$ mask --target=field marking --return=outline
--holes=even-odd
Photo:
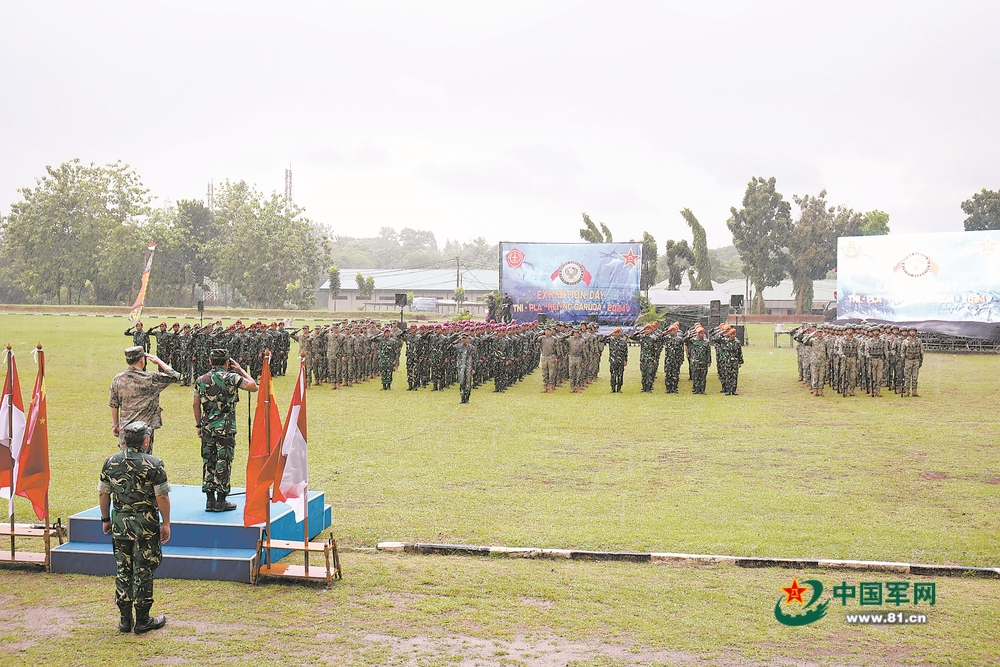
[[[928,576],[969,576],[1000,579],[1000,568],[986,568],[954,565],[918,564],[884,561],[869,561],[841,559],[802,559],[745,557],[708,554],[692,554],[661,552],[628,552],[469,545],[396,542],[382,542],[375,545],[378,551],[428,555],[487,556],[523,558],[552,558],[576,560],[645,563],[666,563],[683,565],[728,564],[746,568],[780,567],[801,569],[816,568],[839,570],[854,570]]]

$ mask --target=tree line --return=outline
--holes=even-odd
[[[827,203],[825,189],[817,195],[792,196],[799,209],[799,219],[792,220],[791,206],[776,190],[776,180],[754,177],[749,183],[740,208],[732,207],[727,226],[732,234],[734,253],[727,248],[709,250],[705,230],[691,210],[686,208],[679,212],[692,232],[691,244],[687,239],[671,239],[666,242],[663,255],[659,255],[655,238],[648,232],[644,232],[640,289],[646,292],[662,275],[666,280],[668,290],[678,290],[686,273],[692,290],[712,290],[714,283],[745,276],[753,285],[756,298],[752,306],[753,312],[763,312],[763,289],[778,284],[787,277],[792,278],[797,314],[812,312],[813,281],[824,278],[836,265],[837,237],[885,234],[889,233],[888,214],[878,210],[861,213],[844,206],[832,206]],[[596,224],[584,213],[584,225],[580,230],[581,239],[591,242],[612,242],[612,233],[605,223]]]
[[[311,308],[314,302],[315,281],[323,270],[330,243],[324,228],[304,216],[304,210],[275,193],[268,197],[243,181],[226,181],[216,188],[211,209],[200,200],[181,200],[171,207],[152,207],[150,193],[135,170],[122,162],[101,166],[73,160],[47,169],[34,187],[20,188],[21,200],[12,205],[10,214],[0,220],[0,299],[7,302],[70,304],[130,305],[137,292],[146,246],[157,243],[147,300],[147,305],[191,307],[203,292],[222,289],[234,296],[233,302],[261,308]]]

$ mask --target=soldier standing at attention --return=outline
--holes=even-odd
[[[163,627],[167,621],[163,614],[150,619],[149,612],[153,602],[153,573],[162,560],[161,546],[170,540],[170,518],[169,485],[162,461],[146,452],[150,443],[147,424],[137,420],[124,428],[125,451],[114,454],[104,462],[97,486],[103,533],[112,535],[113,551],[116,563],[115,596],[120,612],[119,631],[140,634]]]
[[[203,461],[203,492],[207,494],[206,512],[220,512],[234,510],[236,505],[225,500],[230,490],[231,465],[234,458],[236,426],[235,411],[239,388],[254,393],[258,388],[256,383],[239,364],[231,360],[227,351],[223,349],[213,349],[210,354],[211,370],[195,380],[193,407],[197,433],[201,441],[201,450]]]
[[[923,350],[922,343],[917,337],[917,331],[915,327],[908,327],[908,337],[903,339],[900,349],[900,355],[903,360],[903,382],[902,397],[918,397],[917,388],[919,372],[923,362]],[[904,333],[902,328],[900,333]]]
[[[839,352],[841,359],[842,385],[841,392],[844,397],[851,396],[855,396],[858,377],[857,368],[858,343],[854,336],[854,329],[852,325],[847,325],[846,329],[846,333],[840,343]]]
[[[664,357],[663,361],[665,378],[665,393],[678,393],[678,386],[680,369],[684,359],[684,340],[679,331],[679,322],[673,322],[667,329],[662,340],[664,351]]]
[[[694,337],[690,342],[690,351],[689,364],[691,368],[694,394],[705,394],[708,368],[711,364],[711,343],[706,337],[705,331],[701,326],[697,326]]]
[[[825,385],[826,350],[827,342],[824,338],[824,330],[818,327],[814,332],[803,337],[800,343],[800,347],[810,346],[811,350],[809,358],[811,363],[810,369],[805,376],[810,378],[812,383],[811,389],[813,396],[823,396],[823,389]]]
[[[461,403],[469,403],[473,381],[473,377],[476,372],[474,368],[475,358],[475,347],[470,341],[470,335],[467,330],[463,330],[460,337],[460,342],[455,345],[456,364],[458,379],[460,387]]]
[[[378,356],[377,360],[381,376],[383,390],[391,390],[391,386],[393,377],[393,372],[398,365],[397,349],[399,345],[397,339],[393,337],[389,328],[383,329],[383,335],[379,341]]]
[[[611,389],[612,393],[621,393],[624,371],[627,364],[628,352],[628,344],[626,339],[622,335],[622,331],[621,327],[617,327],[613,331],[611,335],[607,340],[609,351],[609,366],[611,378]]]
[[[149,450],[151,454],[155,430],[162,426],[159,395],[168,385],[178,381],[182,376],[158,357],[146,354],[139,345],[125,349],[125,359],[129,369],[116,375],[112,380],[109,401],[113,423],[112,432],[119,440],[119,445],[123,450],[125,443],[122,429],[129,423],[140,421],[149,427]],[[148,372],[143,369],[147,357],[160,368],[160,372]]]

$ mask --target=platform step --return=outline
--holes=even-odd
[[[249,582],[256,557],[256,549],[204,548],[176,546],[169,545],[162,546],[163,560],[156,572],[156,578],[201,579]],[[114,575],[116,567],[112,545],[107,543],[87,543],[71,542],[52,549],[52,572],[69,572],[96,575]]]

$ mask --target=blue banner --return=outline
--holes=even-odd
[[[940,321],[1000,323],[1000,231],[979,231],[950,233],[848,237],[838,238],[838,319],[872,319],[900,322]]]
[[[641,243],[501,243],[501,288],[513,300],[512,317],[519,322],[533,321],[540,313],[558,321],[573,322],[587,321],[589,315],[597,315],[599,322],[631,324],[640,315],[639,292],[641,264]]]

